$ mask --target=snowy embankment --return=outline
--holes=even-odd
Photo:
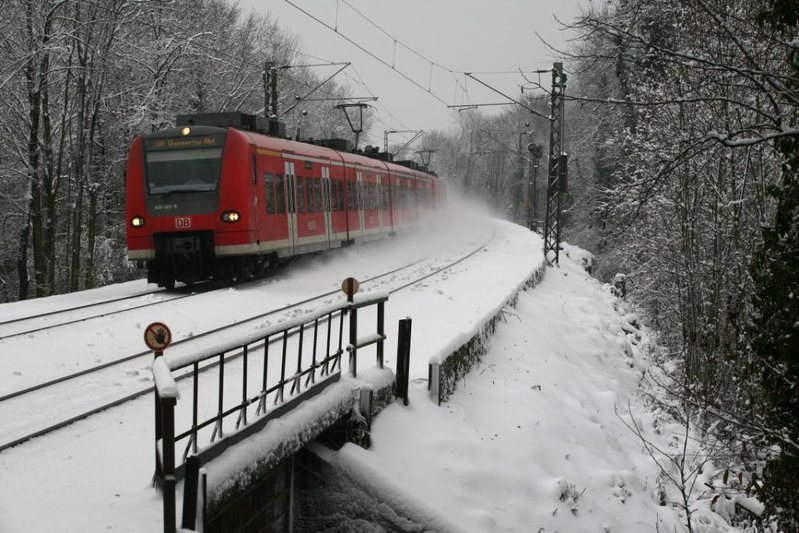
[[[506,308],[482,362],[461,380],[454,394],[440,407],[428,398],[425,380],[415,380],[409,406],[394,404],[382,412],[373,426],[371,450],[348,445],[336,452],[324,452],[324,458],[358,483],[369,486],[380,498],[437,531],[612,532],[685,531],[678,506],[659,505],[664,494],[658,467],[646,453],[639,438],[625,424],[632,413],[646,437],[666,451],[675,434],[655,428],[654,418],[637,394],[646,365],[647,333],[630,326],[623,303],[582,269],[587,253],[567,245],[562,253],[559,267],[548,269],[540,286],[522,292],[514,309]],[[728,527],[712,513],[700,512],[694,518],[694,531],[729,531]]]

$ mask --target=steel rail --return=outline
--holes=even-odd
[[[160,304],[167,303],[202,293],[203,292],[194,291],[180,295],[167,299],[154,302],[150,302],[127,308],[108,312],[49,325],[6,335],[0,335],[0,340],[11,338],[65,326],[118,314]],[[0,326],[7,324],[29,320],[43,317],[56,315],[69,312],[107,304],[115,303],[152,294],[156,294],[169,291],[155,291],[134,296],[123,297],[118,299],[113,299],[86,305],[35,315],[0,323]]]
[[[114,298],[80,305],[32,315],[25,316],[3,321],[0,321],[0,326],[11,324],[28,320],[70,312],[88,308],[122,301],[160,293],[167,291],[161,290],[156,290],[118,298]]]

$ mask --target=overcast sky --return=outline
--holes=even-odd
[[[283,0],[240,0],[239,4],[245,10],[269,11],[288,29],[300,37],[309,64],[324,61],[353,63],[335,80],[352,86],[355,96],[378,96],[375,106],[378,122],[370,141],[382,145],[383,129],[446,129],[452,126],[456,113],[446,105],[473,103],[493,103],[505,101],[503,97],[484,88],[476,81],[466,79],[463,72],[470,72],[483,81],[514,97],[519,94],[519,84],[525,83],[518,70],[550,69],[557,56],[540,39],[560,48],[565,46],[566,38],[555,18],[569,22],[578,12],[578,0],[290,0],[294,4],[332,27],[337,27],[339,35]],[[407,76],[412,82],[346,40],[342,34]],[[320,77],[336,72],[333,67],[315,68]],[[552,76],[544,73],[540,78],[546,85]],[[485,112],[496,112],[500,107],[485,107]],[[509,71],[511,74],[488,74],[496,71]],[[529,74],[530,78],[538,81],[538,74]]]

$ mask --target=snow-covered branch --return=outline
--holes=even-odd
[[[728,147],[734,148],[751,146],[781,138],[799,136],[799,128],[788,128],[783,130],[771,133],[750,137],[740,137],[735,134],[725,134],[713,131],[708,132],[703,138],[716,141]]]

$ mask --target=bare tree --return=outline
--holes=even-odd
[[[594,143],[584,142],[580,157],[596,160],[598,154],[612,155],[611,164],[594,168],[596,221],[610,243],[606,249],[632,282],[632,294],[647,310],[675,361],[681,400],[698,408],[701,427],[713,427],[717,437],[735,439],[744,431],[764,445],[778,435],[785,420],[766,420],[763,415],[764,384],[761,369],[769,363],[749,349],[753,283],[750,273],[753,255],[763,240],[761,228],[774,218],[776,203],[768,191],[780,184],[780,165],[787,160],[780,146],[797,137],[797,84],[791,32],[760,23],[764,6],[746,1],[684,0],[677,2],[622,1],[584,13],[573,26],[582,35],[582,44],[570,55],[579,72],[587,74],[571,93],[571,106],[583,106],[601,121]],[[791,450],[790,438],[779,443]]]

